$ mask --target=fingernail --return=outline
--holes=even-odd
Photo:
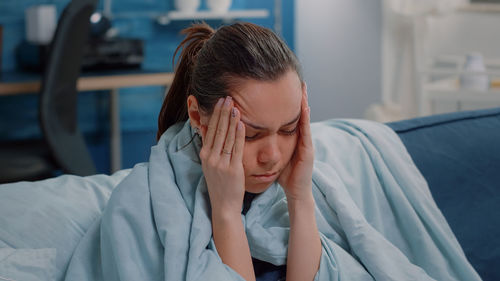
[[[237,113],[237,108],[233,107],[231,113],[233,118],[236,117]]]
[[[242,121],[239,121],[238,124],[237,128],[238,130],[242,130],[243,129],[243,125]]]
[[[227,106],[230,105],[231,99],[232,99],[231,96],[227,96],[225,101],[225,105]]]
[[[218,106],[220,106],[224,100],[224,98],[219,98],[218,102],[217,103]]]

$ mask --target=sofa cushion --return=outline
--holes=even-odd
[[[492,280],[500,280],[500,217],[500,108],[493,109],[462,112],[425,117],[391,123],[387,124],[397,132],[417,166],[427,181],[436,202],[447,219],[470,262],[485,281]]]
[[[22,249],[0,248],[0,280],[17,280],[30,281],[51,280],[55,280],[55,269],[56,249]]]
[[[107,202],[114,187],[129,173],[130,169],[119,171],[112,175],[96,175],[84,177],[65,175],[45,180],[32,182],[19,182],[0,185],[0,247],[3,251],[15,249],[20,251],[14,253],[27,256],[35,254],[39,256],[35,249],[51,248],[54,252],[55,264],[54,278],[49,280],[61,280],[65,272],[74,250],[78,243],[92,223],[99,217]],[[25,280],[20,277],[11,280]]]

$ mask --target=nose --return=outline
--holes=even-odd
[[[266,138],[259,150],[257,159],[259,164],[264,166],[268,169],[271,169],[275,164],[279,162],[281,155],[278,142],[276,135],[271,135]]]

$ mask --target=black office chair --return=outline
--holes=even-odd
[[[42,131],[43,141],[25,141],[6,144],[0,144],[0,183],[12,182],[23,180],[39,180],[53,176],[55,171],[60,170],[66,173],[84,176],[96,173],[96,169],[77,124],[77,93],[76,84],[79,77],[84,45],[87,40],[90,27],[89,19],[97,4],[97,0],[72,0],[66,7],[60,17],[49,51],[47,64],[42,79],[39,103],[39,120]]]

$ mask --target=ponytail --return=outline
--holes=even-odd
[[[191,90],[191,80],[193,67],[196,62],[197,56],[199,52],[204,45],[213,35],[214,31],[210,26],[205,23],[195,24],[181,31],[182,34],[186,34],[186,38],[182,41],[175,51],[172,62],[175,68],[175,59],[178,51],[182,48],[177,67],[175,69],[175,73],[173,81],[164,100],[158,119],[158,124],[157,141],[163,133],[171,126],[178,122],[184,121],[188,119],[187,104],[187,100],[188,94]]]

